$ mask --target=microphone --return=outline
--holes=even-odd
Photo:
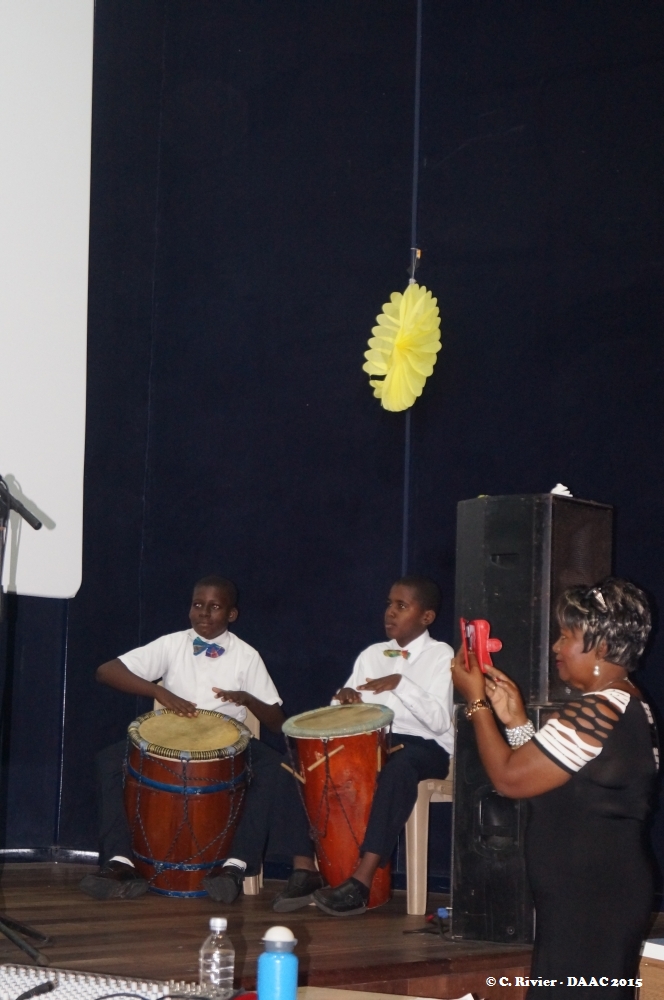
[[[4,479],[0,475],[0,504],[4,504],[8,510],[13,510],[17,513],[35,530],[39,530],[42,526],[42,522],[19,501],[12,496]]]

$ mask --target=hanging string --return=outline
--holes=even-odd
[[[423,0],[417,0],[414,99],[412,195],[411,200],[411,246],[410,283],[415,283],[415,273],[418,266],[421,253],[417,245],[419,164],[420,158],[421,76],[422,44]]]
[[[404,450],[404,470],[403,503],[402,548],[401,576],[406,576],[408,572],[409,540],[410,496],[410,471],[411,449],[411,412],[410,407],[406,412],[404,430],[405,435]]]
[[[420,122],[423,0],[417,0],[414,97],[412,189],[411,210],[410,284],[415,283],[415,275],[421,254],[417,244],[419,164],[420,160]],[[411,408],[405,412],[404,439],[404,472],[401,575],[405,576],[408,572],[409,552],[411,458]]]

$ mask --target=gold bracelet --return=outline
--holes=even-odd
[[[491,704],[485,699],[477,699],[466,706],[465,711],[465,715],[467,719],[470,719],[472,715],[478,711],[485,709],[491,711]]]

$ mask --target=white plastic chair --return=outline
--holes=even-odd
[[[445,779],[428,779],[420,782],[418,786],[418,798],[405,827],[407,910],[408,915],[422,915],[426,913],[427,893],[427,867],[429,808],[431,802],[453,802],[454,784],[454,759],[450,758],[449,776]]]

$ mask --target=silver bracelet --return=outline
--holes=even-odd
[[[532,739],[535,735],[535,729],[532,722],[528,721],[525,725],[510,728],[506,728],[505,733],[509,744],[512,749],[516,749],[524,745]]]

